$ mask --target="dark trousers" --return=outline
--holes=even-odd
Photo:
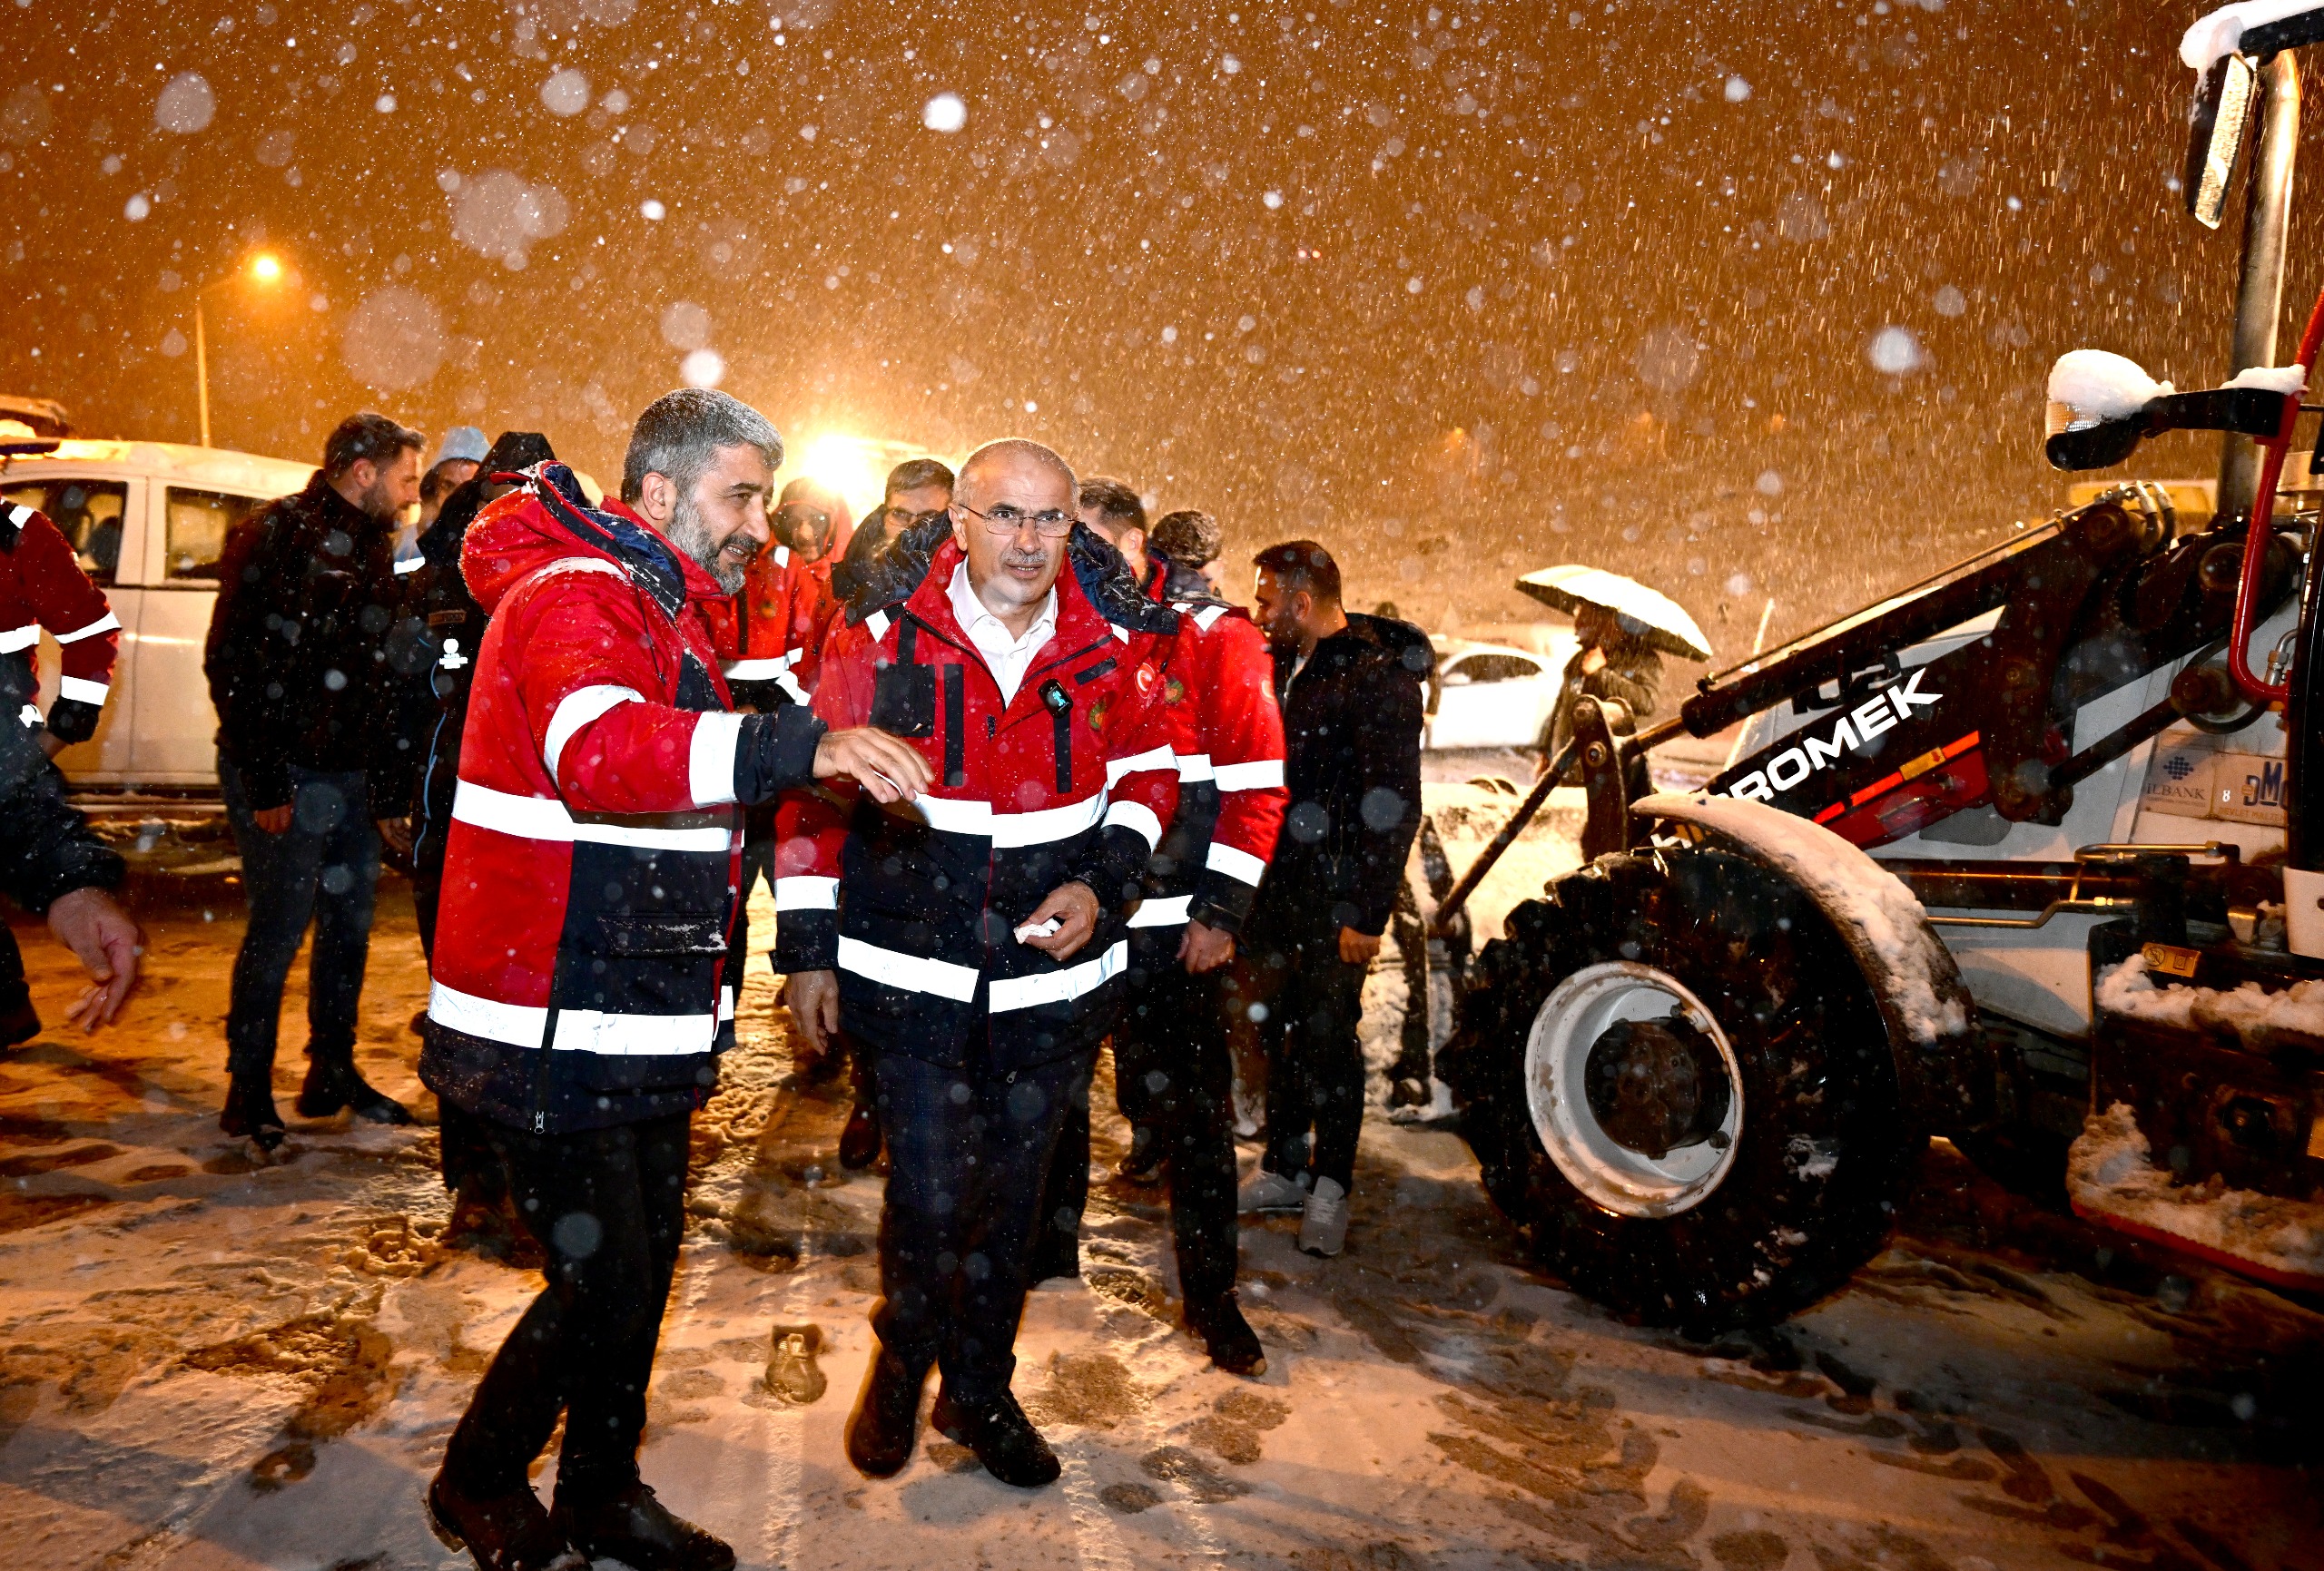
[[[0,927],[0,1047],[14,1046],[38,1034],[42,1025],[33,1005],[20,952],[12,933]]]
[[[1364,967],[1340,960],[1336,928],[1326,934],[1285,934],[1283,928],[1255,918],[1246,929],[1264,935],[1248,957],[1245,1006],[1264,1006],[1265,1015],[1256,1024],[1267,1065],[1265,1169],[1290,1176],[1305,1172],[1350,1188],[1364,1107],[1365,1072],[1357,1035]]]
[[[292,767],[292,823],[280,835],[259,830],[231,761],[222,752],[218,756],[222,793],[241,857],[250,920],[232,970],[227,1031],[231,1075],[271,1079],[283,990],[291,966],[310,923],[315,930],[309,973],[309,1054],[351,1060],[380,859],[380,843],[372,820],[364,772],[322,772]]]
[[[492,1122],[487,1136],[504,1162],[516,1211],[547,1255],[547,1284],[497,1351],[448,1446],[444,1468],[464,1491],[487,1497],[521,1488],[563,1411],[566,1425],[559,1458],[558,1492],[613,1490],[635,1481],[652,1365],[682,1235],[690,1114],[677,1113],[638,1124],[571,1134],[535,1134]]]
[[[1125,1116],[1159,1144],[1182,1293],[1190,1303],[1217,1297],[1234,1288],[1237,1267],[1236,1165],[1233,1144],[1232,1061],[1223,1011],[1223,969],[1190,976],[1176,956],[1184,928],[1139,928],[1132,933],[1128,999],[1113,1037],[1118,1105]],[[1087,1194],[1089,1139],[1088,1104],[1085,1096],[1069,1110],[1051,1165],[1030,1265],[1037,1276],[1072,1274]]]
[[[739,992],[749,945],[748,906],[753,890],[763,877],[772,885],[774,837],[772,814],[753,810],[746,818],[741,882],[737,897],[726,975],[734,979],[739,1006]],[[859,1105],[870,1105],[876,1096],[873,1064],[877,1049],[842,1030],[837,1036],[836,1047],[852,1066],[855,1099]],[[837,1071],[834,1065],[813,1076],[820,1080]]]
[[[882,1300],[872,1318],[882,1348],[916,1371],[938,1363],[956,1401],[981,1407],[1009,1389],[1015,1367],[1013,1349],[1026,1292],[1028,1247],[1065,1109],[1086,1097],[1093,1055],[1085,1053],[1003,1076],[938,1066],[890,1052],[877,1064],[878,1107],[891,1162],[880,1234]]]

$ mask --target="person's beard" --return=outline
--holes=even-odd
[[[378,522],[386,523],[394,521],[402,510],[393,498],[392,481],[383,473],[367,488],[359,494],[355,505],[358,510]]]
[[[706,524],[688,496],[678,496],[667,534],[673,545],[704,569],[728,595],[739,594],[744,586],[748,565],[730,562],[724,555],[724,541],[712,541]]]

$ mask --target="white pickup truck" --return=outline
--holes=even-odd
[[[230,451],[161,443],[65,438],[53,454],[0,462],[0,497],[45,512],[74,545],[82,565],[106,594],[122,627],[120,659],[98,729],[91,741],[65,749],[56,761],[76,790],[210,794],[216,790],[215,719],[202,666],[204,643],[217,591],[217,563],[230,528],[262,503],[303,488],[315,466]],[[58,676],[58,647],[44,636],[40,653],[43,711],[53,701]]]

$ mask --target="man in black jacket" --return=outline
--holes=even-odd
[[[1302,540],[1272,546],[1256,558],[1256,618],[1275,649],[1276,691],[1283,711],[1290,808],[1245,934],[1256,1022],[1268,1052],[1267,1145],[1262,1166],[1238,1199],[1242,1213],[1302,1212],[1301,1247],[1313,1254],[1336,1255],[1343,1246],[1364,1096],[1364,1066],[1357,1036],[1363,979],[1380,947],[1420,817],[1421,691],[1412,665],[1372,618],[1351,619],[1342,608],[1340,570],[1322,545]]]
[[[228,1027],[230,1087],[220,1127],[271,1149],[285,1133],[272,1100],[271,1077],[283,983],[310,920],[317,929],[310,977],[310,1067],[296,1107],[303,1117],[329,1117],[346,1108],[374,1122],[409,1123],[409,1111],[366,1083],[352,1057],[382,837],[399,852],[409,849],[408,817],[414,751],[399,715],[400,677],[425,657],[392,565],[398,515],[417,498],[422,435],[375,413],[347,418],[327,438],[323,466],[302,491],[253,513],[227,539],[203,666],[219,721],[219,781],[241,855],[250,921],[232,976]]]

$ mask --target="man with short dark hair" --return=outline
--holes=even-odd
[[[220,784],[241,857],[249,923],[233,970],[228,1025],[230,1085],[220,1127],[271,1150],[286,1133],[271,1089],[281,997],[288,973],[310,921],[315,928],[309,987],[310,1066],[296,1105],[301,1117],[328,1118],[345,1109],[374,1123],[409,1123],[408,1110],[370,1085],[355,1067],[354,1046],[381,843],[409,849],[409,800],[417,761],[402,715],[402,682],[426,658],[393,567],[397,517],[417,496],[422,435],[377,413],[352,415],[329,435],[322,466],[301,492],[260,508],[235,528],[223,548],[204,665],[217,717]]]
[[[468,533],[462,565],[490,622],[478,654],[448,844],[421,1073],[426,1085],[481,1125],[504,1167],[517,1212],[547,1255],[546,1286],[497,1353],[450,1440],[427,1503],[438,1535],[469,1547],[483,1568],[576,1566],[575,1552],[653,1571],[728,1571],[735,1558],[726,1544],[666,1510],[637,1475],[647,1384],[683,1231],[690,1115],[716,1085],[718,1054],[732,1044],[735,980],[726,960],[739,860],[736,809],[819,781],[851,776],[873,800],[899,803],[929,781],[924,761],[902,741],[868,728],[833,731],[796,704],[763,715],[733,712],[702,607],[732,594],[762,543],[780,438],[764,417],[725,393],[689,388],[662,398],[636,422],[619,501],[591,508],[569,468],[547,462],[525,489],[488,506]],[[554,1510],[544,1510],[527,1477],[564,1416]]]
[[[1282,837],[1246,929],[1263,1043],[1268,1047],[1267,1144],[1261,1170],[1241,1193],[1241,1212],[1301,1212],[1300,1245],[1310,1253],[1336,1256],[1344,1245],[1364,1097],[1364,1067],[1357,1036],[1364,977],[1381,944],[1420,818],[1421,688],[1413,670],[1371,619],[1352,620],[1343,610],[1340,568],[1320,544],[1297,540],[1271,547],[1256,557],[1257,620],[1274,648],[1275,687],[1283,710],[1290,804]]]
[[[1265,1371],[1265,1351],[1236,1301],[1237,1243],[1231,1060],[1222,984],[1277,838],[1285,802],[1283,724],[1272,688],[1267,643],[1245,613],[1223,600],[1204,571],[1219,554],[1223,531],[1210,515],[1189,509],[1167,514],[1148,534],[1140,499],[1119,482],[1094,479],[1082,485],[1082,522],[1115,544],[1152,596],[1179,615],[1161,673],[1164,705],[1172,717],[1180,803],[1144,879],[1145,900],[1131,919],[1128,996],[1112,1039],[1118,1105],[1135,1131],[1125,1173],[1164,1172],[1186,1323],[1222,1370],[1255,1378]],[[1088,1171],[1087,1105],[1052,1164],[1033,1270],[1037,1276],[1078,1274],[1076,1242]]]
[[[833,591],[842,601],[853,600],[858,592],[863,572],[873,557],[900,537],[915,519],[950,507],[955,482],[952,470],[938,459],[924,457],[903,461],[891,470],[884,486],[882,505],[862,521],[833,571]]]

